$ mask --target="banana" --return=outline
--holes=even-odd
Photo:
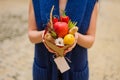
[[[69,31],[69,33],[74,35],[78,30],[78,27],[72,27]]]

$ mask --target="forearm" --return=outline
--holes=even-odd
[[[77,44],[81,46],[86,48],[90,48],[93,44],[95,40],[95,37],[92,35],[85,35],[78,33],[77,32],[78,36]]]
[[[31,30],[32,31],[28,31],[28,35],[31,42],[36,44],[37,43],[43,42],[42,41],[42,37],[44,30],[43,31]]]

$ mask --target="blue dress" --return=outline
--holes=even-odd
[[[35,51],[33,67],[33,80],[58,80],[58,74],[59,72],[53,58],[53,54],[49,52],[46,48],[43,43],[37,43],[39,44],[35,44]],[[62,74],[61,73],[62,80],[87,80],[89,79],[89,75],[88,60],[87,49],[78,45],[76,45],[74,49],[68,53],[66,54],[68,55],[64,56],[71,60],[71,64],[69,61],[68,63],[70,67],[70,70],[67,71]],[[96,2],[96,0],[68,0],[65,10],[67,15],[71,18],[72,21],[77,21],[77,25],[79,28],[79,33],[83,34],[85,35],[90,23],[90,20],[93,9]],[[43,30],[46,26],[47,21],[48,23],[50,11],[52,6],[54,5],[55,7],[55,11],[54,9],[53,15],[55,15],[59,16],[59,0],[33,0],[33,4],[35,15],[36,22],[38,30],[38,31]]]

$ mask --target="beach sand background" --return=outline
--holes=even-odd
[[[28,37],[27,32],[28,23],[27,25],[28,19],[28,0],[0,0],[0,80],[32,80],[32,65],[34,53],[34,46],[31,42],[30,44]],[[89,58],[90,76],[90,80],[120,80],[120,33],[120,26],[119,28],[120,22],[120,1],[118,0],[100,0],[100,5],[98,19],[97,23],[96,40],[92,48],[89,49]]]

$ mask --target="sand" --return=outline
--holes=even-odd
[[[32,80],[32,65],[34,54],[34,44],[30,43],[28,38],[27,31],[28,23],[27,25],[28,19],[28,0],[0,0],[0,47],[0,80]],[[119,17],[120,11],[119,12],[120,6],[119,4],[120,2],[119,0],[101,0],[100,3],[99,15],[98,16],[97,24],[96,39],[94,44],[92,48],[89,49],[89,58],[90,76],[90,80],[120,80],[120,42],[119,44],[120,38],[120,26],[119,28],[120,22],[120,15]]]

